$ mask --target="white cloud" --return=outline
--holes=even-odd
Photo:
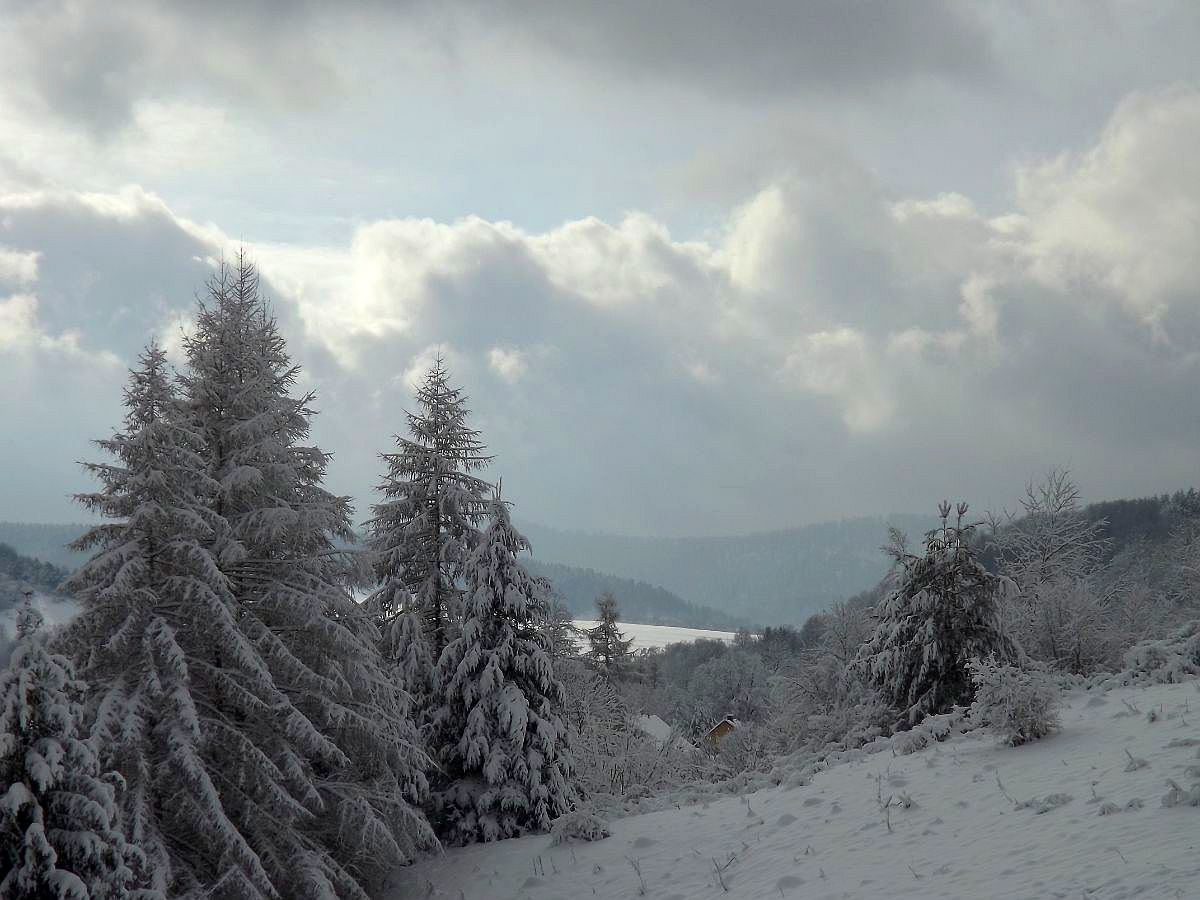
[[[1194,150],[1200,142],[1200,92],[1177,89],[1132,96],[1119,106],[1097,144],[1081,155],[1064,154],[1049,162],[1025,166],[1018,171],[1018,204],[1027,221],[1028,237],[1023,249],[1032,276],[1066,294],[1087,295],[1092,303],[1111,296],[1149,324],[1159,324],[1170,308],[1181,303],[1195,304],[1200,269],[1200,156]]]
[[[525,354],[517,349],[507,349],[499,347],[495,347],[488,351],[488,362],[493,371],[507,382],[511,384],[517,382],[528,371],[528,364]]]
[[[105,350],[90,351],[82,345],[80,331],[73,329],[64,330],[56,334],[48,332],[39,320],[38,311],[39,302],[37,297],[31,294],[15,294],[0,300],[0,352],[16,359],[28,358],[35,355],[47,355],[67,359],[87,365],[106,366],[118,366],[120,361],[116,355]]]
[[[799,383],[808,391],[837,400],[841,406],[843,419],[847,427],[856,432],[874,432],[886,426],[893,414],[893,405],[883,385],[866,338],[854,329],[842,327],[831,331],[816,332],[802,338],[797,349],[784,360],[784,372],[795,375]]]
[[[25,286],[37,280],[39,254],[35,252],[19,252],[0,246],[0,284],[20,286]]]

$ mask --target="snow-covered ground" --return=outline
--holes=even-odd
[[[965,900],[1000,898],[1200,898],[1200,808],[1163,808],[1168,779],[1191,784],[1186,768],[1200,764],[1200,691],[1191,683],[1068,695],[1059,733],[1032,745],[1007,749],[983,732],[960,735],[911,755],[895,755],[888,749],[834,765],[801,787],[781,787],[612,821],[611,837],[597,842],[551,848],[547,834],[454,850],[400,872],[388,900],[411,897],[480,900],[650,897],[665,900],[704,898],[959,898]]]
[[[688,642],[703,638],[730,642],[735,636],[733,632],[719,631],[670,626],[641,624],[621,622],[618,627],[626,637],[634,639],[633,649],[661,647],[674,643]],[[592,628],[598,623],[593,620],[575,620],[574,624],[580,628]]]

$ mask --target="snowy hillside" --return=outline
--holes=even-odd
[[[633,638],[632,649],[663,647],[675,643],[694,641],[700,639],[718,640],[728,642],[736,635],[732,632],[659,625],[651,625],[621,622],[619,627],[626,638]],[[598,623],[594,620],[574,620],[575,626],[582,629],[592,628]]]
[[[1200,695],[1194,683],[1067,695],[1060,732],[1040,742],[1017,748],[998,747],[992,736],[977,732],[954,737],[911,755],[896,755],[885,740],[815,775],[807,785],[777,787],[612,821],[609,839],[553,848],[547,835],[458,849],[399,873],[390,898],[429,897],[481,900],[651,897],[666,900],[701,898],[980,898],[1194,898],[1200,896],[1200,814],[1195,807],[1163,808],[1168,779],[1189,783],[1200,745]]]

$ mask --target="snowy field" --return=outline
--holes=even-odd
[[[1168,778],[1189,785],[1188,767],[1200,764],[1200,698],[1195,681],[1186,684],[1069,695],[1058,734],[1022,748],[1001,748],[986,734],[960,735],[909,756],[894,756],[889,747],[819,772],[805,787],[779,788],[615,820],[610,838],[596,842],[552,848],[546,835],[458,849],[399,873],[390,899],[425,897],[477,900],[605,898],[779,898],[801,900],[860,898],[956,898],[963,900],[1015,898],[1172,898],[1190,900],[1200,897],[1200,808],[1163,808]]]
[[[633,638],[633,649],[661,647],[669,644],[694,641],[701,638],[731,642],[735,636],[733,632],[717,631],[671,626],[641,624],[620,622],[618,626],[626,638]],[[598,622],[592,620],[575,620],[574,624],[581,629],[594,627]]]

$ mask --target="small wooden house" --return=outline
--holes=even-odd
[[[705,741],[715,748],[723,737],[738,728],[739,724],[738,720],[730,717],[725,717],[711,728],[704,736]]]

